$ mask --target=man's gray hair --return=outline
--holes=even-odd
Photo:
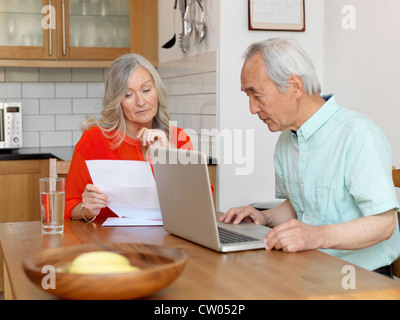
[[[262,53],[269,78],[276,84],[280,92],[286,92],[286,89],[289,85],[288,80],[291,75],[297,75],[301,77],[304,85],[304,91],[311,95],[321,93],[321,86],[316,73],[315,68],[311,59],[309,56],[296,41],[288,39],[278,38],[273,38],[263,41],[254,43],[250,45],[245,53],[244,57],[246,60],[258,53]]]

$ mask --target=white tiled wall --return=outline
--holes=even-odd
[[[217,78],[216,67],[216,51],[192,56],[186,56],[181,59],[160,63],[158,70],[166,86],[169,95],[168,100],[168,105],[172,120],[177,122],[178,126],[186,130],[195,145],[195,148],[200,149],[210,155],[216,154],[211,149],[215,144],[213,141],[214,137],[212,133],[207,131],[216,128],[217,101],[216,90],[216,82]]]
[[[0,68],[0,101],[21,101],[23,111],[23,147],[49,147],[74,146],[81,136],[81,120],[87,114],[99,116],[102,106],[101,102],[104,91],[104,69],[82,69]],[[192,56],[186,56],[182,59],[160,63],[158,70],[166,86],[168,93],[168,105],[171,115],[171,120],[176,121],[178,126],[186,130],[190,134],[195,147],[211,155],[214,135],[206,133],[200,136],[201,129],[216,129],[216,51],[203,54]]]
[[[104,90],[104,69],[49,69],[27,68],[0,68],[0,101],[21,101],[23,116],[23,147],[47,147],[74,146],[81,136],[81,119],[88,114],[99,116],[102,107],[101,102]]]

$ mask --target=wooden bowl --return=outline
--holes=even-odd
[[[128,243],[107,243],[103,244],[88,244],[73,246],[65,246],[48,249],[32,254],[24,259],[23,265],[25,272],[30,280],[41,289],[62,299],[77,299],[82,300],[135,299],[148,296],[164,288],[173,282],[180,274],[184,268],[187,258],[185,253],[179,250],[166,247],[142,244]],[[94,251],[111,251],[121,254],[129,259],[132,265],[142,269],[137,272],[106,274],[76,274],[61,272],[65,267],[71,263],[74,258],[83,253]],[[55,278],[55,289],[50,289],[43,288],[42,281],[47,285],[51,284],[50,273],[45,268],[42,274],[43,266],[52,266],[56,269]]]

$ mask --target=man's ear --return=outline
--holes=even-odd
[[[304,86],[302,78],[298,75],[291,75],[288,80],[289,87],[291,88],[293,93],[297,99],[301,98],[304,92]]]

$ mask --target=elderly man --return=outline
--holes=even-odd
[[[251,114],[257,114],[272,132],[282,131],[276,146],[274,160],[276,180],[276,198],[287,199],[278,207],[262,212],[248,206],[230,209],[219,219],[224,222],[240,223],[244,219],[250,219],[255,223],[274,227],[265,237],[266,250],[279,249],[290,252],[319,249],[367,269],[376,271],[392,276],[392,262],[397,259],[400,251],[400,240],[395,211],[399,207],[391,176],[391,156],[389,144],[381,130],[366,116],[344,108],[336,103],[334,96],[320,96],[321,88],[310,58],[296,42],[283,39],[271,39],[251,45],[246,53],[241,76],[242,91],[248,94]]]

